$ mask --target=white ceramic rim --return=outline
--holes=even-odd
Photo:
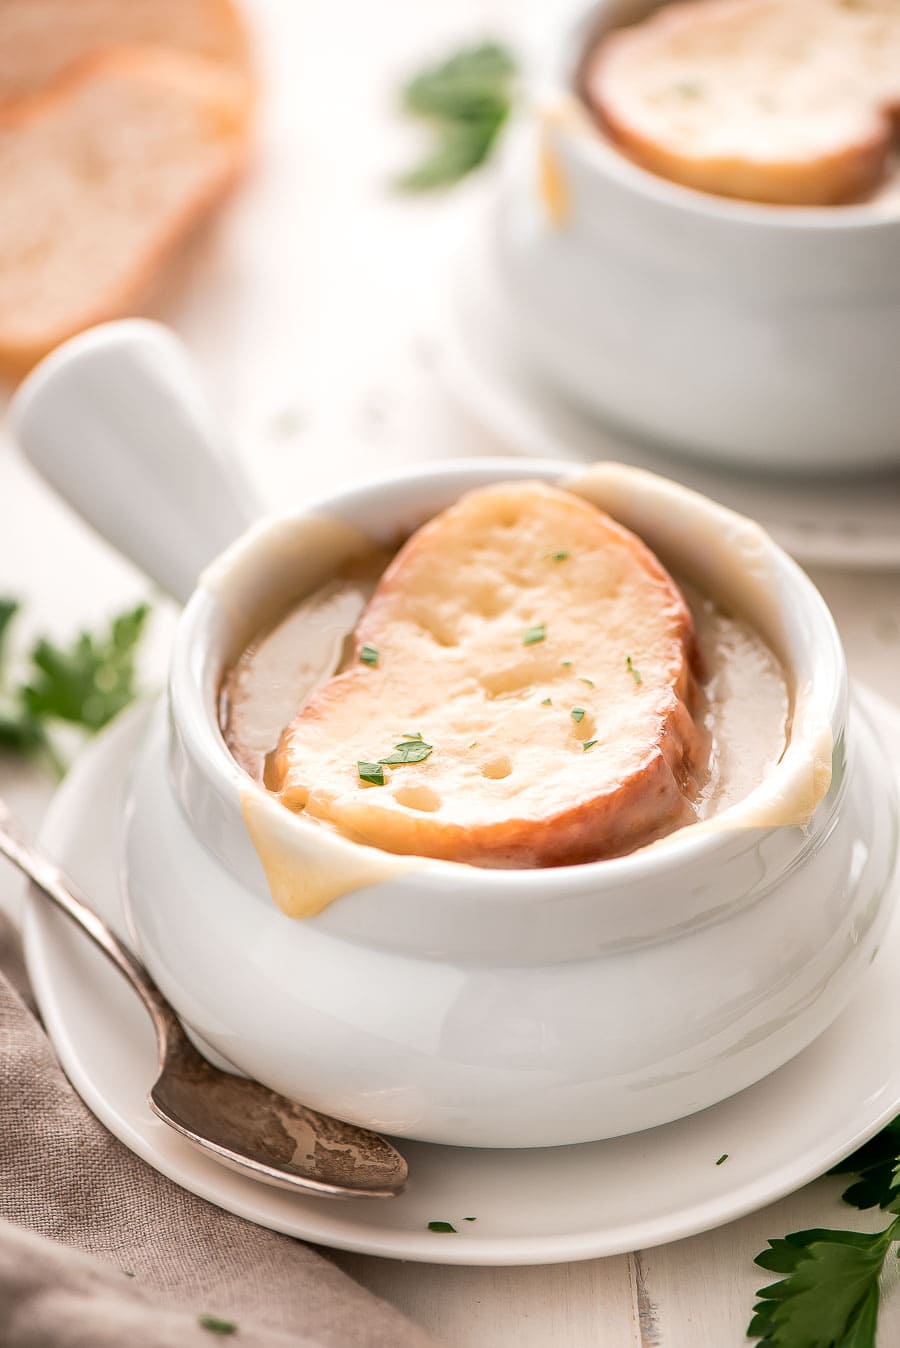
[[[900,1109],[900,1084],[863,1121],[862,1117],[838,1142],[831,1138],[811,1154],[801,1146],[764,1176],[742,1181],[724,1197],[704,1199],[656,1218],[650,1229],[645,1222],[619,1228],[612,1238],[588,1230],[555,1237],[517,1236],[512,1243],[484,1239],[479,1249],[442,1242],[438,1250],[425,1232],[380,1234],[377,1241],[364,1230],[352,1227],[336,1234],[328,1216],[346,1206],[315,1200],[291,1208],[290,1220],[281,1220],[272,1207],[285,1195],[219,1166],[162,1129],[143,1108],[143,1097],[109,1093],[86,1045],[93,1045],[55,976],[54,955],[64,919],[26,890],[24,918],[25,951],[31,980],[48,1032],[68,1076],[83,1100],[116,1137],[160,1173],[211,1203],[274,1230],[330,1247],[385,1257],[462,1266],[522,1266],[605,1257],[686,1238],[736,1220],[784,1197],[821,1175],[876,1134]],[[122,713],[113,724],[83,750],[69,777],[58,787],[42,826],[41,840],[63,866],[74,866],[67,848],[66,824],[72,813],[84,815],[84,780],[112,754],[114,769],[138,751],[153,704],[142,703]],[[668,1130],[687,1128],[695,1133],[700,1121],[743,1100],[744,1092],[701,1114],[631,1137],[665,1148]],[[900,734],[900,712],[886,699],[857,684],[869,713],[885,717],[892,739]],[[833,1027],[796,1059],[748,1091],[753,1093],[768,1083],[778,1083],[835,1033]],[[405,1149],[452,1154],[469,1149],[405,1142]],[[96,984],[79,983],[83,1000],[97,999]],[[893,942],[887,936],[877,964],[880,968],[893,951]],[[101,971],[119,989],[118,976],[104,962]],[[152,1043],[148,1040],[146,1062],[151,1069],[154,1061]],[[540,1149],[551,1156],[568,1151],[568,1147]],[[101,906],[101,914],[116,925],[116,914]],[[835,1024],[853,1015],[854,999]],[[774,1111],[767,1109],[763,1123],[771,1123]],[[508,1153],[494,1151],[498,1166]],[[129,1039],[131,1060],[137,1056],[134,1042]],[[890,931],[895,932],[900,918],[895,914]],[[863,1095],[861,1110],[874,1097]],[[127,1001],[131,995],[122,984],[121,994]],[[778,1127],[767,1129],[767,1136],[779,1133]],[[122,770],[127,779],[134,763]]]
[[[631,880],[652,878],[705,855],[712,856],[730,842],[734,833],[725,826],[712,831],[687,826],[662,839],[661,843],[618,858],[540,869],[493,869],[421,857],[415,874],[427,875],[430,883],[452,889],[468,886],[501,899],[529,898],[546,885],[548,875],[567,893],[611,890]],[[176,631],[169,682],[169,707],[188,756],[201,768],[216,795],[237,801],[251,790],[269,801],[272,795],[248,776],[232,756],[221,731],[216,698],[210,699],[197,676],[197,654],[204,646],[206,631],[217,608],[215,599],[200,585],[186,605]],[[563,485],[584,475],[585,465],[564,461],[488,458],[439,461],[386,474],[310,501],[300,510],[262,523],[320,515],[340,516],[341,508],[371,492],[385,491],[416,479],[430,479],[453,486],[461,478],[460,492],[496,481],[536,478]],[[837,743],[844,730],[848,693],[848,680],[842,644],[829,608],[804,571],[766,534],[775,564],[793,590],[804,595],[810,620],[816,623],[820,639],[815,646],[816,671],[829,692],[816,688]],[[319,829],[319,825],[298,814],[286,813],[293,829]],[[727,826],[728,815],[752,803],[755,792],[716,818]],[[780,762],[765,779],[768,788],[783,769]],[[379,850],[345,840],[366,853]],[[801,852],[815,840],[808,837]],[[765,836],[778,830],[766,827]]]
[[[558,39],[543,59],[538,55],[534,93],[538,107],[556,108],[562,100],[575,99],[585,114],[583,130],[577,134],[567,126],[558,128],[572,153],[588,171],[601,173],[662,208],[770,230],[846,232],[852,234],[862,230],[891,233],[900,231],[900,210],[893,217],[877,211],[870,202],[831,206],[789,206],[748,201],[708,193],[671,181],[639,165],[624,154],[591,123],[591,115],[575,89],[575,75],[593,31],[598,27],[610,0],[573,0],[557,31]]]

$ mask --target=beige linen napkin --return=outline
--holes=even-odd
[[[220,1340],[253,1348],[428,1348],[432,1341],[391,1307],[361,1289],[323,1256],[302,1244],[221,1211],[175,1185],[134,1156],[95,1119],[69,1085],[31,1008],[17,937],[8,923],[0,916],[0,1343],[5,1348],[205,1348]]]

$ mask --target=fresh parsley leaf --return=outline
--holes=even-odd
[[[747,1336],[761,1340],[761,1348],[875,1348],[875,1331],[880,1298],[879,1278],[888,1249],[900,1232],[900,1217],[882,1232],[871,1234],[815,1229],[793,1233],[782,1239],[769,1241],[769,1249],[757,1256],[756,1264],[768,1270],[787,1275],[783,1279],[760,1289]]]
[[[570,713],[573,720],[580,723],[585,714],[585,709],[580,707],[573,707]]]
[[[361,663],[373,667],[377,666],[379,657],[379,653],[377,649],[368,645],[364,645],[360,651],[359,658]]]
[[[560,550],[548,554],[548,558],[556,562],[560,562],[568,559],[570,555],[568,551]]]
[[[716,1160],[715,1164],[717,1167],[722,1165],[729,1157],[729,1153],[724,1153]]]
[[[489,125],[463,123],[444,123],[436,133],[436,142],[429,157],[399,180],[399,186],[407,192],[423,192],[451,186],[479,167],[487,158],[499,128]]]
[[[92,733],[103,726],[136,696],[135,655],[150,608],[142,604],[114,619],[107,632],[98,636],[83,632],[70,647],[62,647],[45,638],[39,639],[29,652],[30,668],[26,682],[7,689],[0,669],[0,748],[28,755],[44,757],[61,777],[66,766],[56,750],[49,729],[56,720],[66,721]],[[11,624],[20,607],[17,601],[0,597],[0,657]]]
[[[631,675],[634,681],[637,686],[641,685],[642,681],[642,677],[640,671],[634,667],[631,655],[626,657],[626,668]]]
[[[477,1220],[477,1218],[473,1216],[467,1216],[462,1219],[468,1222],[473,1222]]]
[[[527,628],[523,634],[522,643],[526,646],[539,643],[544,641],[546,637],[546,625],[543,623]]]
[[[357,761],[357,768],[360,780],[372,785],[382,786],[386,783],[383,768],[380,763],[376,763],[364,761]]]
[[[594,681],[588,677],[580,677],[579,680],[581,682],[592,688],[595,687]]]
[[[433,130],[433,147],[430,154],[417,166],[401,178],[399,185],[407,191],[421,191],[452,185],[480,166],[489,156],[512,109],[516,64],[508,49],[496,43],[490,42],[462,49],[447,59],[420,72],[407,83],[402,92],[402,103],[408,113],[430,124]]]
[[[238,1326],[235,1322],[206,1314],[197,1316],[197,1324],[212,1333],[224,1336],[229,1336],[238,1332]]]
[[[428,1221],[427,1228],[429,1231],[441,1233],[456,1233],[456,1228],[449,1222],[440,1220]]]
[[[42,725],[23,709],[13,705],[6,708],[0,703],[0,748],[29,755],[42,749],[46,743]]]
[[[9,626],[21,607],[19,601],[0,596],[0,656],[2,656],[4,642]]]
[[[548,697],[543,699],[541,705],[547,706],[552,705],[552,698]]]
[[[582,747],[583,751],[587,751],[593,747],[599,741],[596,739],[592,739],[582,743]]]
[[[402,739],[406,741],[414,740],[423,741],[423,735],[419,732],[404,732],[402,735]]]
[[[470,743],[468,747],[469,749],[473,748],[477,746],[478,742],[479,741],[475,740]]]
[[[748,1334],[763,1340],[763,1348],[874,1348],[879,1298],[879,1274],[891,1242],[900,1239],[900,1216],[887,1229],[874,1235],[828,1230],[795,1233],[775,1242],[755,1262],[790,1276],[762,1290]],[[900,1209],[900,1116],[829,1173],[858,1175],[842,1196],[846,1202],[861,1208],[879,1206],[896,1214]]]
[[[31,661],[36,673],[23,690],[24,703],[31,715],[37,719],[50,717],[80,725],[91,731],[101,728],[135,698],[135,661],[136,647],[149,614],[149,606],[143,604],[113,620],[108,634],[98,637],[83,631],[71,646],[62,648],[44,637],[32,648]]]
[[[461,49],[440,63],[427,67],[409,81],[403,91],[404,104],[410,112],[423,117],[467,118],[478,121],[496,100],[499,94],[516,75],[516,63],[509,49],[496,42],[487,42]]]
[[[844,1201],[860,1209],[866,1209],[877,1206],[887,1210],[900,1211],[900,1177],[895,1173],[900,1153],[900,1115],[885,1128],[832,1170],[830,1174],[854,1174],[859,1178],[841,1194]]]
[[[398,765],[421,762],[428,758],[433,751],[433,746],[421,740],[410,740],[397,744],[392,754],[378,760],[379,764],[390,765]]]
[[[570,668],[573,662],[570,660],[561,660],[561,666],[565,668]]]

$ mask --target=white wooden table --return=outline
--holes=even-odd
[[[388,191],[386,182],[417,148],[416,134],[396,120],[391,102],[401,72],[457,42],[495,33],[515,36],[523,7],[514,0],[454,0],[453,6],[416,0],[256,0],[253,8],[270,96],[255,172],[225,218],[196,247],[157,311],[194,347],[222,416],[269,499],[283,505],[336,482],[425,458],[492,453],[505,449],[455,403],[440,379],[441,328],[433,313],[433,290],[485,189],[483,181],[467,184],[445,198],[410,201]],[[754,1288],[770,1279],[751,1264],[767,1238],[804,1226],[837,1224],[872,1229],[882,1220],[841,1206],[838,1183],[826,1180],[724,1229],[664,1248],[580,1264],[521,1269],[444,1268],[339,1254],[336,1262],[455,1348],[651,1348],[730,1348],[742,1344]],[[28,606],[19,637],[40,628],[63,636],[146,594],[144,580],[87,532],[22,466],[4,443],[0,452],[0,592],[22,596]],[[854,673],[890,698],[900,690],[900,575],[816,571],[814,575],[838,618]],[[37,825],[53,786],[38,771],[0,759],[0,791],[31,824]],[[162,678],[175,610],[159,603],[148,643],[145,678],[150,685]],[[900,1289],[883,1310],[881,1344],[900,1343]],[[0,907],[15,912],[20,888],[10,871],[0,871]]]

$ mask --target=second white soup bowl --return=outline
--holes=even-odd
[[[895,359],[900,337],[900,192],[891,202],[831,207],[768,206],[701,193],[661,178],[633,162],[599,129],[578,95],[579,67],[592,40],[611,27],[640,18],[659,6],[659,0],[576,0],[557,7],[535,78],[533,106],[502,187],[491,248],[515,338],[534,365],[581,407],[649,441],[752,471],[843,472],[900,466],[900,389]]]

